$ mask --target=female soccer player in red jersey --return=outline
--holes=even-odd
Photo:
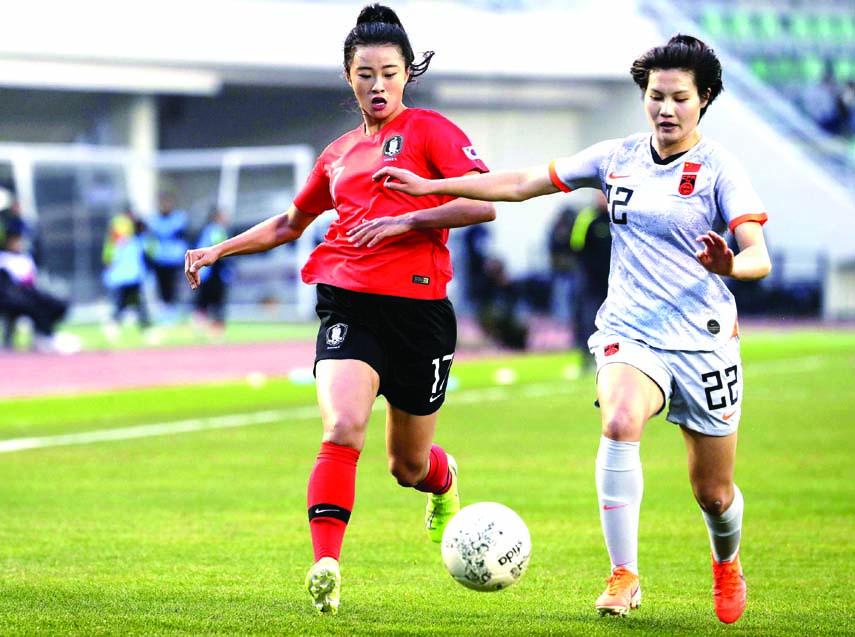
[[[317,312],[321,322],[316,345],[315,376],[324,434],[308,487],[308,512],[315,560],[305,583],[319,613],[336,613],[340,598],[339,559],[344,533],[353,508],[357,462],[365,440],[366,428],[376,396],[383,393],[387,401],[386,440],[389,469],[400,485],[429,493],[425,521],[429,537],[438,543],[448,519],[459,509],[456,462],[439,446],[432,443],[458,336],[454,311],[445,291],[453,270],[446,245],[449,229],[492,220],[496,216],[493,204],[445,196],[418,198],[386,189],[370,177],[383,166],[396,165],[433,179],[487,171],[466,135],[446,118],[432,111],[406,107],[403,102],[405,85],[428,69],[432,51],[417,64],[409,39],[394,10],[378,4],[364,7],[344,44],[344,71],[364,117],[362,125],[332,142],[322,153],[306,183],[287,211],[219,244],[186,252],[185,273],[193,290],[199,285],[199,270],[225,256],[256,253],[296,240],[320,213],[334,208],[339,215],[302,270],[303,282],[317,285]],[[357,246],[346,233],[368,218],[396,216],[408,230],[388,239]]]
[[[721,278],[760,279],[771,270],[762,227],[768,216],[738,162],[718,144],[701,136],[697,123],[722,89],[721,66],[713,51],[695,37],[677,35],[664,46],[652,48],[633,63],[631,72],[644,97],[645,112],[653,131],[605,141],[541,167],[443,180],[427,180],[394,167],[383,168],[375,178],[389,177],[387,188],[416,195],[456,195],[491,201],[514,201],[586,187],[601,189],[607,196],[612,230],[612,250],[607,298],[597,314],[597,331],[587,342],[597,361],[597,390],[603,428],[596,463],[596,482],[602,527],[612,567],[607,588],[594,605],[601,614],[624,615],[641,603],[638,571],[638,524],[643,485],[639,445],[646,422],[669,406],[667,419],[681,427],[687,450],[690,483],[707,527],[711,546],[715,611],[722,622],[731,623],[741,617],[747,596],[739,555],[744,498],[733,480],[738,426],[742,403],[742,374],[734,299]],[[390,238],[400,229],[398,220],[371,219],[350,232],[357,244]],[[735,256],[721,235],[730,229],[741,251]]]

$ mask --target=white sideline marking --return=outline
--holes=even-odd
[[[288,410],[263,411],[244,414],[193,419],[121,428],[100,430],[72,434],[38,437],[12,439],[0,441],[0,453],[5,453],[39,448],[83,444],[167,435],[208,430],[231,428],[270,423],[286,419],[303,419],[317,416],[317,408],[302,407]]]
[[[249,426],[291,420],[320,419],[317,406],[272,410],[232,415],[192,419],[61,435],[0,440],[0,453],[8,453],[32,449],[134,439]],[[510,386],[453,392],[453,403],[468,404],[522,397],[527,398],[555,394],[567,389],[567,382],[525,385],[517,388]],[[385,410],[385,401],[379,401],[374,405],[373,411]]]
[[[318,408],[314,406],[277,410],[272,410],[233,415],[193,419],[61,435],[0,440],[0,454],[32,449],[113,441],[249,426],[288,420],[319,419]],[[453,392],[452,404],[470,404],[521,398],[543,397],[565,392],[578,382],[563,380],[546,383],[538,383],[519,386],[509,385]],[[796,358],[766,361],[749,365],[747,370],[750,374],[759,373],[764,375],[797,373],[817,370],[825,360],[817,355]],[[385,409],[385,401],[378,401],[374,407],[374,411]],[[590,384],[590,390],[594,392],[593,380],[582,378],[585,384]]]

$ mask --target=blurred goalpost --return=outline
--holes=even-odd
[[[91,321],[101,319],[109,302],[106,290],[101,283],[101,253],[109,218],[128,202],[145,219],[157,213],[157,196],[159,189],[174,192],[180,207],[187,211],[191,221],[191,246],[213,207],[221,208],[230,215],[233,235],[287,208],[313,167],[315,151],[307,145],[158,151],[147,154],[124,149],[77,144],[68,145],[0,143],[0,186],[14,192],[20,202],[23,217],[37,230],[36,250],[41,276],[49,286],[72,299],[74,320]],[[243,257],[235,262],[235,280],[229,292],[229,314],[238,320],[308,320],[314,309],[314,290],[300,282],[299,269],[326,228],[318,221],[299,241],[264,254]],[[183,300],[190,301],[190,289],[182,286]]]

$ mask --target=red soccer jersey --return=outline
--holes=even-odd
[[[294,206],[305,213],[317,214],[333,208],[339,213],[322,242],[312,253],[302,270],[302,279],[307,284],[323,283],[355,291],[420,299],[440,299],[446,297],[446,287],[452,276],[451,258],[447,247],[448,229],[429,229],[413,231],[382,241],[374,247],[356,247],[348,241],[346,232],[365,219],[403,214],[415,210],[435,207],[454,199],[446,196],[413,197],[384,187],[381,181],[372,181],[371,176],[385,164],[407,169],[426,178],[454,177],[473,171],[487,172],[487,168],[477,155],[469,139],[457,126],[441,115],[431,110],[408,108],[373,135],[366,136],[362,126],[344,135],[329,145],[319,157],[305,185],[294,200]]]

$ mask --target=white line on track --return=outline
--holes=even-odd
[[[253,412],[240,414],[166,422],[61,435],[0,440],[0,453],[9,453],[33,449],[114,441],[250,426],[285,421],[319,419],[318,407],[312,406]],[[453,404],[467,404],[523,398],[529,398],[559,394],[568,389],[567,381],[517,386],[511,385],[507,386],[454,392],[451,396]],[[373,411],[385,410],[385,401],[377,401]]]

